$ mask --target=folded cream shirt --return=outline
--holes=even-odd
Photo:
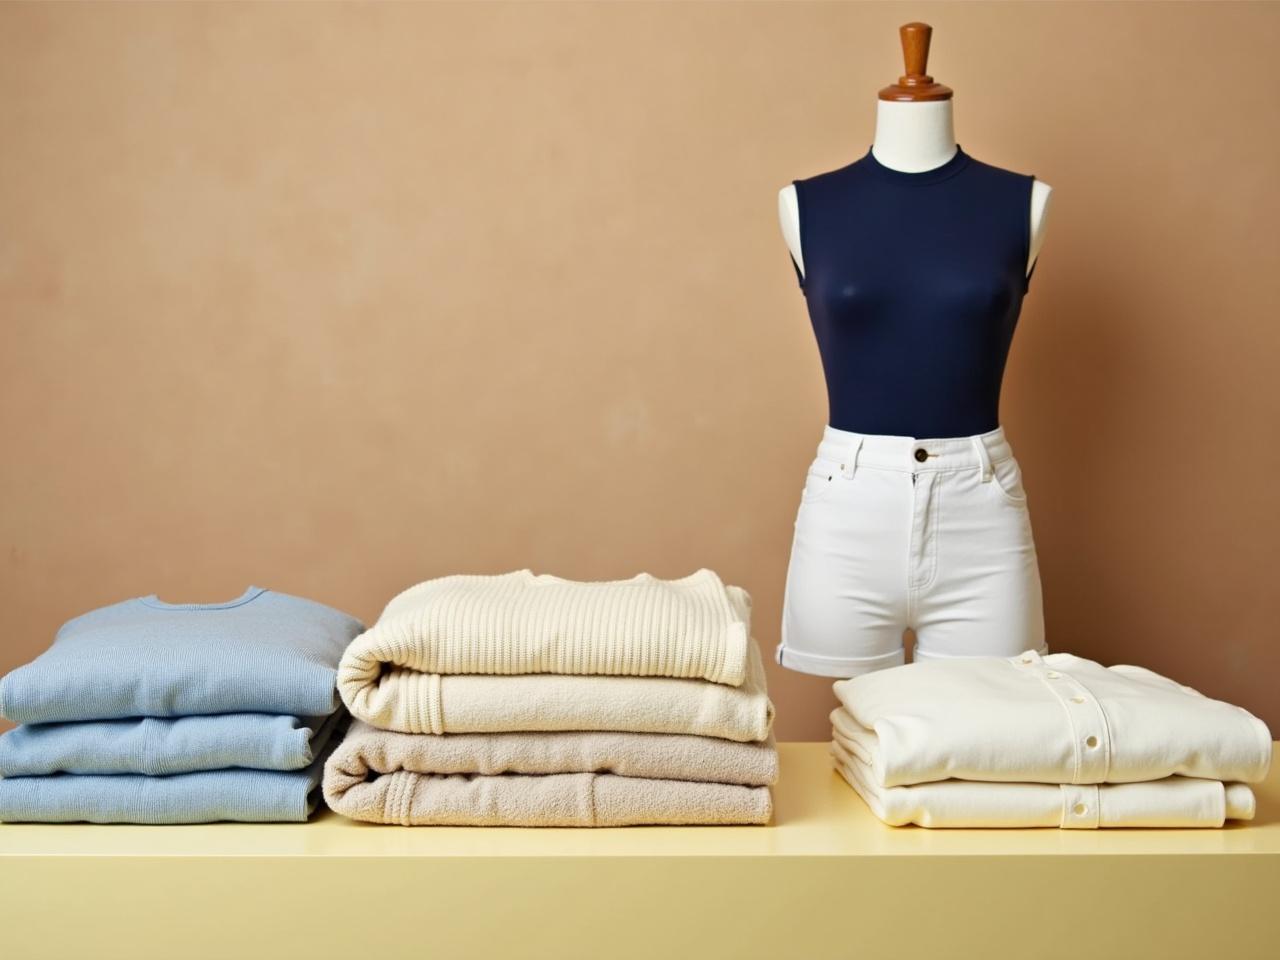
[[[1263,722],[1243,708],[1211,698],[1142,667],[1125,665],[1108,667],[1068,653],[1040,654],[1030,650],[1017,657],[960,658],[912,663],[836,682],[833,687],[844,709],[833,714],[833,722],[844,739],[862,746],[872,783],[883,788],[950,779],[1068,784],[1125,783],[1156,780],[1175,775],[1221,781],[1259,782],[1268,774],[1272,751],[1271,733]]]
[[[950,780],[907,786],[884,787],[873,784],[869,768],[837,738],[831,746],[836,768],[878,818],[893,826],[912,824],[933,828],[1024,828],[1051,827],[1075,829],[1159,827],[1166,828],[1217,828],[1229,819],[1248,820],[1255,815],[1255,798],[1247,784],[1174,776],[1138,783],[1080,785],[1032,783],[1005,783]]]

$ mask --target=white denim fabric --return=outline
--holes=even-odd
[[[778,663],[794,671],[845,679],[905,663],[903,631],[915,630],[915,660],[1015,655],[1027,649],[1046,652],[1038,562],[1020,469],[1002,429],[971,437],[930,440],[851,433],[827,426],[803,486],[785,587]]]
[[[890,787],[951,779],[1084,785],[1151,781],[1174,775],[1252,784],[1266,779],[1272,758],[1272,738],[1265,723],[1242,707],[1211,698],[1143,667],[1128,665],[1107,666],[1064,652],[1043,656],[1029,650],[1018,657],[921,662],[836,682],[833,686],[842,708],[831,715],[838,736],[861,752],[875,786]]]

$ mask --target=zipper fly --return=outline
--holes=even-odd
[[[931,472],[928,482],[920,483],[921,474],[912,470],[911,475],[912,490],[911,525],[908,544],[909,585],[913,592],[918,591],[932,583],[936,572],[937,558],[937,532],[939,500],[939,473]]]

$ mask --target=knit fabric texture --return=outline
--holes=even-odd
[[[338,704],[335,688],[337,665],[347,644],[364,629],[357,620],[316,602],[251,586],[238,599],[216,604],[169,604],[152,597],[136,598],[87,613],[63,625],[49,650],[0,679],[0,715],[18,723],[35,723],[256,712],[305,717],[329,715]]]
[[[874,782],[870,767],[838,735],[831,747],[836,769],[861,797],[878,818],[893,826],[912,824],[933,828],[1029,828],[1044,827],[1085,829],[1138,827],[1217,828],[1227,821],[1253,819],[1256,799],[1247,784],[1176,776],[1135,783],[1083,785],[968,781],[955,779],[907,786],[881,787]]]
[[[500,676],[426,674],[404,669],[392,669],[382,683],[345,685],[339,688],[353,716],[381,729],[417,734],[474,733],[521,731],[617,731],[703,735],[737,741],[763,741],[771,730],[775,711],[767,695],[764,669],[758,645],[753,638],[747,645],[747,669],[743,684],[735,687],[703,680],[654,677],[530,675]]]
[[[168,718],[150,718],[23,725],[0,735],[0,777],[39,776],[60,773],[89,774],[141,774],[157,776],[234,767],[285,771],[307,767],[327,744],[345,710],[336,711],[328,717],[304,720],[282,715],[254,714],[232,714]]]
[[[369,698],[396,697],[396,687],[420,687],[420,677],[438,675],[599,675],[645,677],[696,678],[730,686],[743,684],[747,668],[750,598],[743,589],[724,585],[714,571],[703,569],[679,580],[661,580],[643,572],[628,580],[580,582],[522,570],[500,575],[452,575],[418,584],[392,599],[374,626],[354,640],[342,658],[337,679],[342,698],[350,704]]]
[[[168,776],[63,774],[0,779],[0,822],[74,822],[158,824],[196,823],[219,821],[268,822],[305,822],[318,801],[325,753],[321,754],[307,768],[291,771],[232,769],[185,773]]]

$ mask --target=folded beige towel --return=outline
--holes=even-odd
[[[1085,785],[972,781],[952,779],[907,786],[884,787],[876,784],[870,766],[838,739],[830,745],[836,768],[878,818],[893,826],[913,824],[934,828],[1022,828],[1053,827],[1083,829],[1135,827],[1217,828],[1229,819],[1249,820],[1255,815],[1255,796],[1246,784],[1176,776],[1143,782]]]
[[[628,580],[592,582],[572,581],[524,570],[495,576],[451,575],[418,584],[393,598],[375,624],[351,643],[340,661],[337,683],[343,699],[351,704],[366,696],[396,696],[400,687],[412,687],[424,675],[597,675],[693,678],[734,686],[743,684],[747,668],[750,598],[742,588],[724,585],[714,571],[703,569],[679,580],[661,580],[643,572]]]
[[[772,736],[763,743],[742,743],[711,737],[674,734],[576,731],[537,733],[531,732],[429,735],[389,732],[356,720],[326,765],[325,788],[339,794],[366,780],[370,773],[384,775],[402,771],[424,774],[514,774],[607,773],[630,777],[766,786],[777,782],[779,756]]]
[[[756,640],[748,641],[747,673],[739,688],[700,680],[651,677],[567,676],[548,674],[498,676],[426,674],[408,670],[394,670],[378,684],[339,685],[344,701],[354,716],[382,729],[411,733],[456,733],[579,730],[692,734],[741,741],[763,741],[771,730],[774,711],[766,693],[764,666]]]
[[[459,735],[432,736],[387,732],[357,722],[326,764],[322,786],[327,804],[341,815],[362,821],[408,825],[611,826],[646,824],[767,824],[773,811],[769,786],[707,781],[712,775],[767,785],[777,779],[775,743],[743,744],[710,738],[648,734],[582,733]]]
[[[438,776],[399,772],[358,784],[329,800],[330,806],[341,815],[366,822],[405,825],[567,827],[620,826],[654,824],[683,825],[767,824],[773,814],[770,788],[580,773],[546,775]]]

